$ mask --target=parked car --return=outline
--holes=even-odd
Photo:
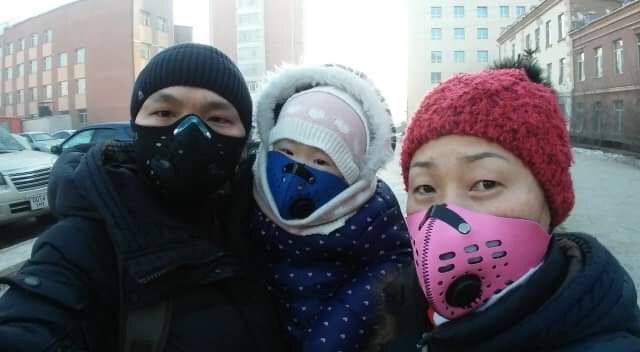
[[[129,141],[133,139],[133,133],[129,122],[115,122],[113,123],[107,123],[97,124],[85,127],[78,130],[60,144],[52,148],[51,152],[55,154],[59,154],[68,149],[83,145],[84,146],[90,146],[105,140],[115,139],[116,140]]]
[[[64,140],[73,134],[76,130],[70,129],[68,130],[58,130],[54,132],[50,133],[52,134],[50,135],[56,139],[59,139]]]
[[[10,133],[0,128],[0,225],[20,220],[24,218],[46,216],[49,212],[49,207],[47,191],[48,182],[52,167],[57,157],[51,154],[25,149]]]
[[[13,134],[11,134],[25,149],[29,150],[33,150],[33,149],[27,139],[27,138],[24,137],[18,134],[11,133]]]
[[[60,144],[65,139],[57,139],[53,137],[48,133],[44,132],[25,132],[20,135],[27,139],[34,150],[45,152],[51,152],[51,147]]]

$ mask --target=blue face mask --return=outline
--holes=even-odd
[[[283,153],[276,151],[269,151],[267,157],[267,178],[271,193],[281,217],[287,220],[306,218],[319,208],[349,187],[345,180],[331,173],[313,168],[301,163],[296,162]]]

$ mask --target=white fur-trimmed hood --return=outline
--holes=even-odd
[[[378,170],[393,158],[392,141],[392,118],[383,97],[371,82],[342,67],[333,65],[301,65],[299,66],[283,66],[274,72],[270,73],[256,101],[255,115],[260,139],[264,142],[268,141],[269,134],[275,123],[274,111],[278,105],[282,104],[290,97],[298,92],[317,86],[330,86],[346,92],[361,103],[369,132],[368,148],[365,156],[358,166],[360,171],[358,180],[374,179]]]

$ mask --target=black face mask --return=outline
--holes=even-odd
[[[137,162],[140,174],[165,200],[173,202],[180,202],[179,207],[187,207],[199,205],[216,191],[233,178],[234,172],[245,144],[245,138],[224,136],[215,132],[195,114],[188,114],[170,126],[160,127],[152,127],[135,125],[137,136],[135,143]]]

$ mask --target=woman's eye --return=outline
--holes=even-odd
[[[227,119],[214,116],[209,118],[208,117],[208,121],[210,121],[217,124],[225,124],[229,123],[229,119],[228,121]]]
[[[471,190],[474,191],[488,191],[494,189],[500,184],[496,181],[490,180],[482,180],[477,182],[473,185],[473,186]]]
[[[430,195],[434,193],[436,191],[434,187],[430,185],[421,185],[417,187],[415,187],[413,192],[416,194],[421,195]]]

